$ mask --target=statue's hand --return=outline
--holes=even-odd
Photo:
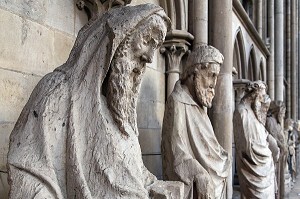
[[[195,179],[196,187],[198,195],[198,199],[211,199],[215,198],[215,194],[213,181],[212,180],[208,173],[206,174],[201,174],[203,173],[195,175]]]

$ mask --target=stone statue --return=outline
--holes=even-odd
[[[290,152],[288,143],[289,137],[290,132],[293,130],[293,120],[289,118],[286,118],[284,122],[284,132],[285,138],[287,149],[287,155],[285,163],[284,172],[285,170],[285,194],[287,195],[291,189],[292,187],[291,175],[289,170],[290,168],[289,161],[290,163]]]
[[[189,57],[181,79],[176,82],[175,87],[168,99],[166,105],[163,123],[162,142],[162,150],[164,178],[167,180],[182,181],[185,185],[185,199],[193,199],[216,198],[221,199],[226,198],[226,179],[230,173],[231,163],[231,158],[218,142],[216,138],[210,121],[204,108],[211,107],[214,94],[214,90],[221,65],[224,59],[221,53],[215,48],[211,46],[203,45],[193,51]]]
[[[266,92],[266,84],[261,81],[255,81],[248,84],[245,91],[245,94],[234,113],[234,135],[236,147],[236,156],[237,170],[240,186],[242,199],[256,198],[271,199],[275,198],[275,188],[276,183],[273,158],[271,150],[269,148],[269,142],[268,140],[272,138],[265,128],[267,113],[271,101]]]
[[[284,170],[286,165],[287,157],[287,146],[284,133],[283,124],[286,108],[283,102],[281,101],[272,101],[270,105],[266,122],[266,128],[271,135],[275,138],[277,145],[280,149],[280,155],[278,161],[277,160],[273,158],[275,165],[275,171],[277,182],[278,190],[276,194],[276,198],[284,198],[284,185],[285,187],[284,178]]]
[[[161,7],[150,4],[134,6],[126,6],[112,9],[100,17],[91,19],[80,31],[67,62],[43,78],[35,88],[21,114],[11,134],[8,160],[10,191],[10,198],[48,198],[71,199],[75,198],[88,199],[100,198],[107,199],[137,199],[154,198],[156,191],[165,191],[165,198],[172,198],[167,187],[174,186],[175,191],[183,190],[183,183],[176,182],[167,185],[157,181],[155,176],[149,172],[143,164],[139,142],[136,118],[136,107],[141,79],[145,70],[145,64],[152,61],[154,51],[163,43],[170,22]]]
[[[292,182],[295,182],[296,176],[296,144],[298,137],[296,134],[298,132],[294,131],[294,122],[293,120],[288,118],[289,119],[286,119],[286,127],[287,140],[289,155],[288,162],[288,166],[290,174],[291,174]]]

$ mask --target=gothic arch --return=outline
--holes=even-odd
[[[234,42],[233,59],[233,65],[236,69],[238,73],[237,78],[240,79],[245,79],[246,77],[246,71],[245,69],[246,65],[245,48],[243,36],[242,31],[239,27],[238,30],[237,30]]]
[[[252,45],[250,49],[249,59],[248,60],[247,75],[247,79],[252,80],[250,81],[258,80],[259,77],[258,76],[257,70],[256,55],[254,46]]]
[[[259,70],[258,79],[264,81],[266,81],[266,69],[265,64],[263,60],[263,58],[260,59]]]

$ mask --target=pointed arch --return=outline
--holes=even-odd
[[[260,61],[259,68],[259,72],[258,76],[259,80],[266,81],[266,69],[265,64],[263,58],[261,58]]]
[[[233,67],[235,67],[238,73],[237,78],[240,79],[245,79],[246,77],[246,69],[245,71],[246,63],[246,58],[244,41],[242,31],[240,27],[239,27],[236,33],[235,39],[234,41],[233,60]]]
[[[247,79],[252,80],[250,81],[258,80],[258,73],[256,59],[256,55],[254,46],[252,45],[250,49],[251,49],[250,52],[248,61],[247,74]]]

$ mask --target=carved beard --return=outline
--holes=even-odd
[[[266,120],[268,111],[270,104],[270,98],[266,95],[265,94],[264,99],[262,103],[257,97],[255,100],[252,107],[256,117],[260,123],[261,122],[264,126],[266,124]]]
[[[196,96],[198,101],[202,106],[210,108],[212,105],[212,101],[215,95],[214,89],[212,88],[203,88],[203,86],[201,84],[201,78],[203,78],[199,75],[195,75],[195,79],[194,82],[195,86],[195,90]]]
[[[122,133],[128,136],[132,130],[137,136],[138,132],[136,117],[137,119],[136,109],[139,91],[141,80],[145,70],[145,65],[138,61],[134,61],[130,58],[121,56],[122,57],[115,57],[111,64],[111,73],[108,81],[107,100],[108,106],[111,112],[113,118],[121,132]],[[134,67],[135,68],[141,69],[137,72],[133,72]]]

